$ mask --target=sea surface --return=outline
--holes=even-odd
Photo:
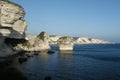
[[[36,55],[28,59],[28,61],[24,63],[19,65],[19,69],[24,73],[24,75],[28,77],[28,80],[44,80],[46,76],[47,77],[51,77],[51,80],[120,80],[120,44],[86,44],[83,44],[79,45],[74,45],[74,50],[72,51],[60,52],[57,45],[51,45],[52,50],[53,50],[57,51],[53,54],[49,54],[42,52],[44,53],[39,53],[39,55]]]

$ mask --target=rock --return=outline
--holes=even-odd
[[[61,37],[63,36],[50,36],[49,39],[49,43],[52,44],[57,44],[57,40]]]
[[[24,20],[23,20],[25,13],[23,8],[19,5],[15,3],[9,1],[1,0],[0,3],[0,34],[1,32],[2,36],[6,36],[12,38],[25,38],[25,33],[27,26],[27,22]]]
[[[17,31],[22,35],[24,36],[22,37],[25,37],[25,33],[27,29],[27,22],[22,20],[18,20],[13,24],[13,28],[16,32]]]
[[[16,52],[13,51],[11,47],[7,46],[4,42],[4,40],[5,38],[1,36],[0,37],[0,57],[4,57],[15,54]]]
[[[55,53],[55,51],[51,50],[50,50],[46,53],[51,54]]]
[[[40,40],[44,40],[43,41],[48,43],[49,41],[49,36],[46,32],[42,32],[36,37],[40,39]]]
[[[0,7],[1,13],[0,18],[1,16],[1,24],[0,22],[1,26],[13,27],[12,26],[13,23],[14,25],[14,22],[22,18],[23,18],[25,13],[23,9],[20,5],[7,1],[5,1],[1,0],[0,3]]]
[[[35,52],[34,55],[39,55],[39,53],[37,52]]]
[[[35,46],[37,51],[41,51],[48,50],[50,49],[49,40],[49,35],[45,32],[41,32],[35,39],[33,47],[34,46]]]
[[[29,53],[31,52],[27,53],[26,54],[26,55],[28,58],[33,57],[33,53]]]
[[[98,39],[91,39],[91,42],[94,44],[109,44],[110,42]]]
[[[73,37],[74,39],[74,43],[77,44],[106,44],[110,43],[110,42],[103,40],[90,38],[84,37]],[[64,36],[59,36],[56,35],[48,37],[51,38],[49,40],[49,44],[57,44],[58,39],[61,37],[62,37]]]
[[[57,43],[58,45],[60,50],[62,51],[69,50],[73,50],[74,41],[73,38],[65,36],[66,37],[60,37],[57,42],[59,43]]]
[[[110,42],[98,39],[94,39],[85,37],[81,37],[77,39],[75,44],[105,44],[110,43]]]
[[[27,61],[27,58],[24,56],[20,57],[18,59],[19,64],[20,63],[22,63]]]
[[[15,3],[11,2],[8,0],[0,0],[0,57],[10,56],[11,55],[16,54],[16,51],[12,49],[14,48],[11,46],[14,46],[9,44],[13,44],[15,45],[21,40],[16,40],[19,39],[25,39],[25,34],[27,27],[27,22],[24,20],[23,20],[25,13],[24,9],[22,8],[23,7]]]
[[[42,32],[37,36],[32,36],[34,37],[30,36],[29,35],[28,41],[24,42],[26,43],[21,43],[16,46],[15,49],[20,50],[33,51],[45,51],[50,49],[49,42],[49,36],[46,32]]]

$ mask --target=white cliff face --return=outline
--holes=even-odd
[[[50,44],[57,44],[57,40],[61,37],[63,36],[50,36],[52,37],[48,37],[50,38],[49,41]]]
[[[13,50],[12,46],[8,46],[8,45],[4,43],[6,38],[11,38],[20,39],[24,39],[25,37],[25,32],[27,28],[27,22],[24,20],[23,20],[25,13],[23,8],[19,5],[8,1],[2,0],[0,0],[0,57],[4,57],[15,54],[17,52],[13,51]],[[13,43],[15,42],[14,40]]]
[[[49,50],[50,48],[49,44],[58,44],[60,50],[62,51],[69,50],[73,50],[73,45],[76,44],[104,44],[109,43],[109,42],[97,39],[92,39],[84,37],[77,38],[76,40],[70,37],[66,37],[62,36],[63,37],[59,36],[55,36],[49,37],[47,33],[45,32],[41,32],[38,36],[34,35],[26,35],[28,41],[27,42],[22,44],[18,44],[16,47],[17,50],[21,50],[34,51],[40,51]],[[51,42],[52,39],[53,42]]]
[[[110,43],[110,42],[98,39],[89,38],[85,37],[80,37],[76,39],[74,39],[74,44],[106,44]],[[50,39],[49,43],[52,44],[57,44],[59,42],[57,42],[60,37],[63,37],[61,36],[52,36],[54,37],[50,37]]]
[[[17,4],[10,2],[3,1],[1,0],[0,3],[0,32],[2,35],[3,36],[7,36],[13,38],[25,38],[25,32],[27,28],[27,22],[24,20],[23,20],[25,13],[23,8]]]
[[[27,29],[27,23],[25,21],[21,20],[17,20],[13,25],[13,29],[16,31],[17,31],[21,34],[25,35],[25,33]]]
[[[98,39],[93,39],[85,37],[81,37],[79,38],[74,42],[77,44],[105,44],[110,43],[110,42]]]
[[[57,42],[58,45],[60,50],[62,51],[69,50],[73,50],[73,47],[74,43],[73,38],[69,37],[60,37]]]
[[[49,42],[49,35],[45,32],[41,32],[36,38],[34,44],[34,46],[38,46],[40,48],[38,49],[42,51],[45,50],[49,50],[50,49]]]
[[[38,36],[28,35],[27,36],[28,41],[25,43],[18,44],[15,48],[18,50],[22,50],[31,51],[40,51],[49,50],[50,49],[49,42],[49,37],[47,33],[45,32],[41,32]]]

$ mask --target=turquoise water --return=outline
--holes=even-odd
[[[39,53],[39,55],[29,58],[27,62],[24,63],[19,65],[19,67],[23,73],[27,76],[29,80],[45,80],[43,79],[47,76],[50,76],[51,78],[51,80],[120,80],[120,44],[91,44],[87,45],[76,45],[74,46],[74,50],[70,52],[59,52],[59,50],[57,46],[56,45],[52,45],[52,50],[54,50],[57,52],[53,54],[41,53]]]

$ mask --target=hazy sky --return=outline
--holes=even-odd
[[[46,31],[48,34],[55,35],[60,35],[79,36],[84,36],[92,38],[97,38],[106,40],[114,42],[120,42],[120,0],[10,0],[17,3],[18,3],[23,6],[26,12],[25,20],[28,21],[29,24],[27,32],[33,34],[38,34],[42,31]]]

